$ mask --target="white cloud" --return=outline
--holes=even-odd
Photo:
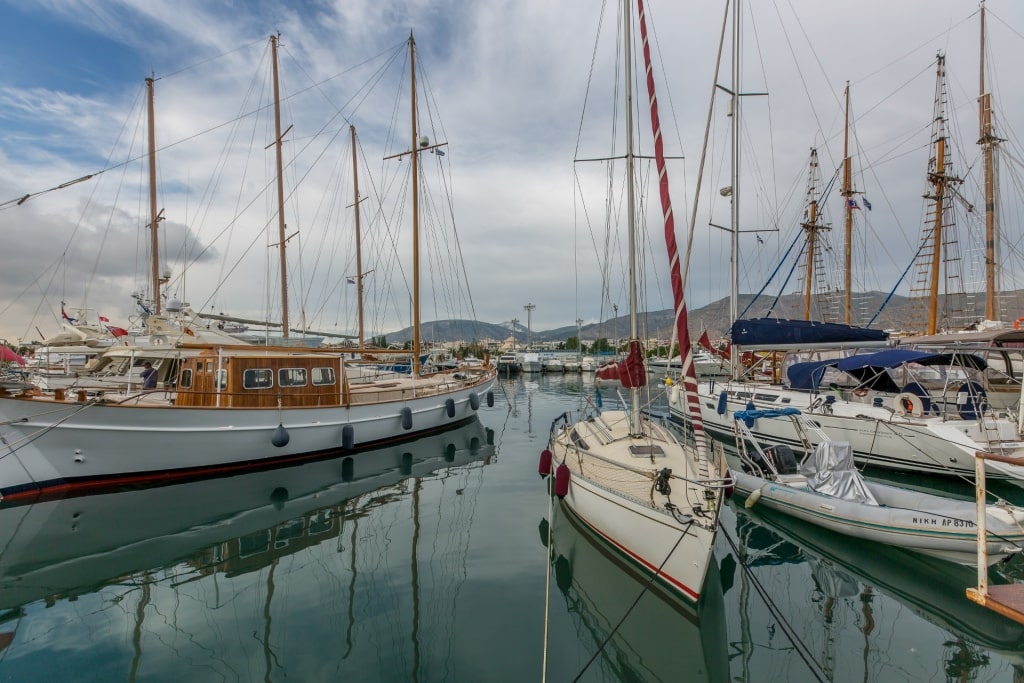
[[[265,116],[245,116],[267,101],[267,35],[280,31],[287,150],[288,204],[292,281],[305,286],[308,310],[322,312],[319,324],[346,326],[352,293],[339,285],[353,270],[347,124],[338,108],[357,125],[377,187],[402,185],[401,164],[378,158],[408,147],[406,101],[385,88],[368,95],[356,88],[370,73],[357,65],[400,45],[413,29],[428,78],[419,87],[438,107],[431,139],[448,142],[455,219],[478,318],[494,322],[523,316],[522,304],[536,302],[535,330],[602,315],[599,274],[587,230],[574,206],[573,157],[604,155],[608,133],[587,127],[576,150],[583,98],[593,58],[592,115],[611,100],[610,53],[593,49],[599,6],[589,2],[370,2],[239,3],[124,2],[48,2],[18,17],[60,21],[96,35],[96,45],[68,45],[63,55],[40,52],[37,59],[69,59],[83,72],[104,62],[97,51],[112,40],[134,55],[137,78],[107,91],[0,87],[0,201],[48,189],[141,153],[146,129],[129,112],[141,113],[143,78],[155,72],[160,199],[176,291],[194,303],[248,316],[273,315],[277,277],[272,261],[277,228],[270,191],[273,131]],[[856,10],[795,1],[745,4],[744,90],[770,96],[746,98],[741,217],[745,226],[780,227],[761,249],[744,236],[744,290],[759,288],[798,228],[808,147],[818,146],[826,179],[841,159],[842,87],[851,80],[859,165],[869,166],[857,180],[874,205],[872,231],[887,241],[873,266],[878,288],[888,288],[917,246],[931,110],[934,52],[948,51],[951,105],[965,153],[974,156],[977,58],[975,9],[956,2],[865,3]],[[5,245],[0,261],[4,301],[0,335],[23,336],[53,311],[39,297],[128,313],[127,293],[146,284],[144,252],[148,205],[140,186],[145,171],[139,162],[0,212]],[[669,152],[687,157],[670,165],[679,238],[683,245],[694,187],[722,7],[647,2],[655,56],[665,59],[667,84],[658,80],[661,111]],[[727,224],[729,208],[716,191],[728,183],[727,120],[719,106],[705,189],[698,218],[689,299],[695,307],[727,294],[728,251],[711,223]],[[375,287],[394,286],[382,325],[404,326],[408,255],[385,245],[381,232],[402,233],[409,212],[394,210],[367,240],[376,259]],[[1017,50],[1024,7],[990,1],[993,60]],[[996,92],[1007,134],[1014,128],[1020,94],[1008,86]],[[191,264],[182,285],[179,258],[185,229]],[[385,77],[400,84],[401,54]],[[327,156],[317,157],[324,140],[338,136]],[[668,291],[663,263],[657,263],[661,290]],[[616,30],[608,23],[601,40],[608,45]],[[728,53],[719,82],[730,82]],[[66,251],[59,274],[47,270]],[[1006,65],[990,79],[1002,87]],[[641,105],[637,125],[649,124]],[[393,123],[396,138],[382,139]]]

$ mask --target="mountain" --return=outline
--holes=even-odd
[[[894,294],[886,304],[887,293],[867,292],[854,295],[854,324],[865,325],[885,303],[885,307],[870,326],[876,329],[922,331],[925,323],[921,301]],[[468,320],[427,322],[423,324],[422,340],[441,342],[508,339],[513,330],[509,322],[499,324]],[[755,295],[746,294],[739,297],[739,309],[743,318],[763,317],[768,314],[777,318],[803,318],[804,295],[790,294],[778,298],[763,296],[747,310]],[[728,298],[724,298],[689,312],[691,335],[695,339],[705,327],[713,340],[726,337],[731,326]],[[579,334],[586,342],[601,338],[627,337],[629,328],[628,315],[602,322],[583,326]],[[646,337],[671,339],[674,323],[672,310],[667,309],[640,315],[640,325]],[[983,310],[983,294],[969,294],[955,306],[961,312],[948,315],[946,319],[959,321],[946,327],[963,329],[968,323],[980,321],[984,316],[974,312]],[[1003,319],[1013,320],[1024,313],[1024,289],[1005,293],[1001,297]],[[570,325],[549,330],[531,330],[534,342],[563,342],[577,334],[577,327]],[[411,339],[411,327],[386,334],[387,341],[402,343]],[[526,326],[515,324],[516,343],[525,346],[527,335]],[[940,319],[946,302],[944,297],[940,304]]]

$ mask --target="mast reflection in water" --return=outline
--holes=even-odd
[[[335,673],[347,658],[370,680],[385,680],[398,673],[413,681],[450,655],[451,641],[443,631],[453,611],[484,466],[495,461],[494,434],[475,419],[456,429],[390,447],[297,466],[141,490],[116,492],[0,508],[0,678],[7,680],[127,680],[143,679],[236,680],[319,680]],[[427,626],[433,629],[430,648],[423,647],[422,633]],[[378,638],[390,631],[393,642]]]

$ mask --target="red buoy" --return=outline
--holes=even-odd
[[[567,494],[569,489],[570,475],[570,471],[568,467],[564,462],[557,467],[555,475],[555,494],[560,498],[564,498]]]
[[[545,449],[541,452],[538,470],[541,477],[544,478],[548,477],[551,473],[552,461],[552,453],[549,449]]]

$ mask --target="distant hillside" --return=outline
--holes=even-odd
[[[513,333],[509,323],[497,324],[466,320],[423,322],[423,340],[446,342],[462,340],[504,340]],[[871,326],[876,329],[922,331],[926,322],[925,313],[920,301],[894,295]],[[804,298],[799,294],[785,295],[776,301],[774,296],[762,296],[756,305],[746,309],[754,297],[748,294],[739,297],[739,309],[743,318],[763,317],[771,311],[771,316],[779,318],[803,318]],[[730,327],[729,300],[725,298],[689,312],[691,334],[695,337],[706,327],[712,340],[725,337]],[[956,306],[956,312],[942,316],[945,300],[940,305],[940,326],[963,328],[968,322],[982,320],[983,297],[979,294],[968,296]],[[581,327],[581,336],[586,341],[602,338],[626,337],[629,327],[628,315]],[[854,325],[867,325],[889,295],[881,292],[858,293],[853,297]],[[648,336],[667,339],[672,336],[673,316],[671,309],[641,315],[641,326]],[[1024,290],[1002,294],[1003,319],[1012,321],[1024,314]],[[532,339],[537,342],[562,342],[578,333],[576,327],[571,325],[548,330],[532,330]],[[411,327],[386,334],[388,342],[403,343],[411,338]],[[524,345],[527,337],[526,326],[517,323],[515,329],[516,341]],[[842,321],[837,309],[828,319]],[[821,319],[821,314],[815,310],[812,318]]]

